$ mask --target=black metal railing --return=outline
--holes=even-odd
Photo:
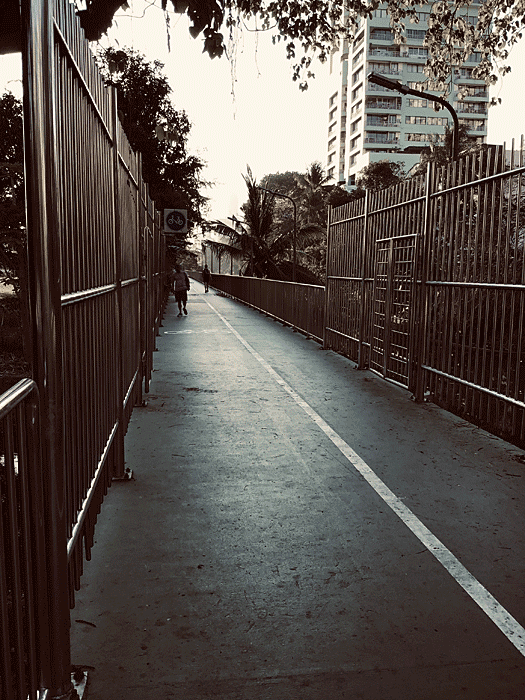
[[[218,274],[213,273],[211,285],[217,290],[263,312],[305,334],[321,342],[323,338],[325,294],[324,287],[265,279]],[[192,273],[195,278],[201,281],[201,275]]]
[[[40,494],[44,516],[34,550],[17,550],[13,542],[22,517],[33,530],[40,511],[26,513],[21,477],[11,475],[20,463],[24,425],[19,419],[15,428],[6,417],[3,471],[8,498],[3,514],[3,527],[13,533],[10,551],[4,552],[11,578],[0,583],[9,618],[3,629],[2,645],[12,663],[5,683],[18,690],[4,693],[5,698],[67,697],[71,695],[69,616],[80,581],[84,558],[90,556],[97,516],[111,480],[125,477],[124,438],[132,411],[150,385],[155,344],[165,300],[165,245],[160,219],[142,178],[141,157],[132,150],[118,119],[116,92],[104,85],[72,4],[66,1],[22,0],[22,22],[24,81],[24,130],[29,258],[30,355],[33,378],[28,384],[40,418],[39,452],[29,460],[35,474],[46,474]],[[19,566],[39,566],[38,594],[33,596],[24,589],[29,573],[17,574]],[[7,407],[12,405],[10,392],[0,399]],[[5,635],[17,632],[13,645]],[[41,607],[40,592],[45,596],[45,610]]]
[[[46,518],[44,493],[46,487],[40,453],[39,396],[35,382],[25,378],[0,397],[0,697],[15,700],[37,699],[44,677],[49,677],[49,639],[47,635],[49,614],[47,590],[48,563],[44,536]]]

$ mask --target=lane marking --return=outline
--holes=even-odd
[[[388,487],[338,433],[331,428],[326,422],[271,366],[233,327],[220,312],[206,300],[208,305],[252,356],[260,363],[269,374],[290,396],[322,431],[362,476],[380,497],[412,532],[426,548],[442,565],[470,597],[493,622],[522,655],[525,656],[525,629],[466,568],[455,556]]]
[[[222,333],[229,334],[231,331],[225,331],[222,329],[197,330],[187,329],[189,330],[173,331],[164,331],[163,333],[164,335],[185,334],[203,334]]]

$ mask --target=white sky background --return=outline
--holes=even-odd
[[[173,90],[172,98],[175,107],[186,111],[193,125],[188,149],[208,163],[202,176],[216,184],[205,193],[210,199],[209,218],[221,218],[238,213],[239,207],[246,199],[246,189],[242,176],[249,163],[257,180],[267,174],[291,170],[304,171],[315,160],[326,163],[328,87],[326,83],[327,66],[316,62],[311,67],[316,76],[305,93],[291,80],[291,62],[286,59],[284,44],[273,46],[270,33],[244,32],[238,37],[234,73],[236,80],[232,85],[232,64],[224,57],[211,60],[202,50],[202,38],[192,39],[188,31],[188,16],[170,13],[171,25],[169,52],[163,11],[141,0],[132,0],[130,10],[117,16],[108,36],[101,41],[102,46],[134,47],[152,61],[157,59],[165,65],[164,71]],[[525,133],[524,98],[525,72],[525,39],[511,51],[512,72],[490,93],[503,99],[501,106],[490,108],[488,142],[499,144],[515,139],[518,147],[521,134]],[[8,88],[21,97],[19,78],[19,56],[0,56],[0,95]],[[145,16],[139,19],[132,16],[143,14],[145,8]]]

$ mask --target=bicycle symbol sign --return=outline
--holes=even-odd
[[[167,232],[187,232],[187,210],[177,209],[164,209],[164,230]]]

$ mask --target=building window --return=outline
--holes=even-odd
[[[351,140],[350,146],[351,150],[355,149],[358,145],[359,141],[361,135],[360,134]]]
[[[425,83],[419,82],[407,81],[407,85],[409,88],[421,91],[424,91],[425,87]]]
[[[369,50],[369,56],[379,56],[399,58],[401,54],[400,53],[399,47],[391,48],[370,45]]]
[[[368,115],[366,124],[369,126],[395,126],[401,123],[401,115]]]
[[[462,67],[462,68],[456,70],[455,72],[458,77],[469,79],[472,79],[472,73],[473,69],[469,68]]]
[[[413,58],[414,57],[427,58],[428,56],[428,49],[421,47],[408,47],[408,55]]]
[[[332,167],[328,169],[327,174],[329,179],[333,179],[334,178],[335,168],[336,167]]]
[[[406,66],[407,72],[412,73],[423,73],[423,65],[421,64],[413,64],[407,63]]]
[[[377,97],[368,97],[366,100],[366,104],[367,108],[388,109],[401,110],[401,98],[399,97],[387,98],[389,97]]]
[[[400,139],[400,132],[375,132],[371,131],[366,133],[366,143],[389,144],[398,143]]]
[[[481,61],[482,55],[481,57],[481,52],[473,52],[467,57],[466,62],[471,63],[478,63]]]
[[[354,67],[360,63],[363,60],[364,56],[364,49],[361,49],[353,58],[352,63],[352,67]]]
[[[417,108],[425,108],[428,106],[428,102],[426,99],[416,98],[409,98],[408,101],[408,107]]]
[[[329,151],[335,148],[336,141],[336,137],[333,137],[328,143],[328,149]]]
[[[383,62],[369,62],[368,69],[377,73],[388,74],[400,74],[399,66],[397,63]]]
[[[361,111],[362,107],[362,101],[360,101],[354,105],[353,106],[351,109],[351,116],[355,115],[356,114]]]
[[[329,114],[329,122],[333,122],[336,117],[337,110],[337,106],[336,108],[332,109]]]
[[[406,136],[406,140],[409,141],[425,142],[429,141],[431,137],[436,139],[436,135],[419,133],[407,133]],[[437,135],[438,140],[443,140],[443,136]]]
[[[330,97],[329,102],[329,107],[332,107],[335,103],[337,99],[338,95],[338,93],[336,92]]]
[[[377,18],[384,18],[388,17],[388,13],[386,9],[378,9],[374,11],[374,17]]]
[[[462,93],[466,96],[487,98],[488,94],[487,90],[483,87],[462,85],[457,85],[457,91]]]
[[[479,119],[459,119],[459,124],[463,124],[467,127],[469,131],[486,131],[486,121]]]
[[[456,111],[461,113],[482,114],[487,114],[487,107],[486,103],[480,102],[455,102],[454,107]]]
[[[427,117],[427,125],[446,126],[448,125],[448,118],[442,117]]]
[[[363,43],[364,39],[364,32],[363,30],[354,41],[353,44],[353,50],[355,51],[360,44]]]
[[[352,101],[353,101],[359,97],[362,91],[362,85],[360,85],[352,91]]]
[[[358,154],[354,154],[350,156],[349,163],[350,167],[354,166],[356,163]]]
[[[355,133],[360,127],[361,122],[361,118],[358,119],[352,123],[351,129],[351,133]]]
[[[362,67],[356,71],[353,75],[352,80],[352,85],[354,85],[358,82],[362,80],[363,75],[364,71],[363,67]]]
[[[391,30],[380,28],[371,28],[370,33],[370,37],[372,40],[393,41],[393,34]]]
[[[405,121],[406,124],[426,125],[443,126],[448,125],[448,119],[443,117],[437,117],[415,116],[406,116]]]
[[[412,39],[424,40],[426,33],[426,31],[424,30],[408,29],[407,28],[406,33],[407,38]]]

